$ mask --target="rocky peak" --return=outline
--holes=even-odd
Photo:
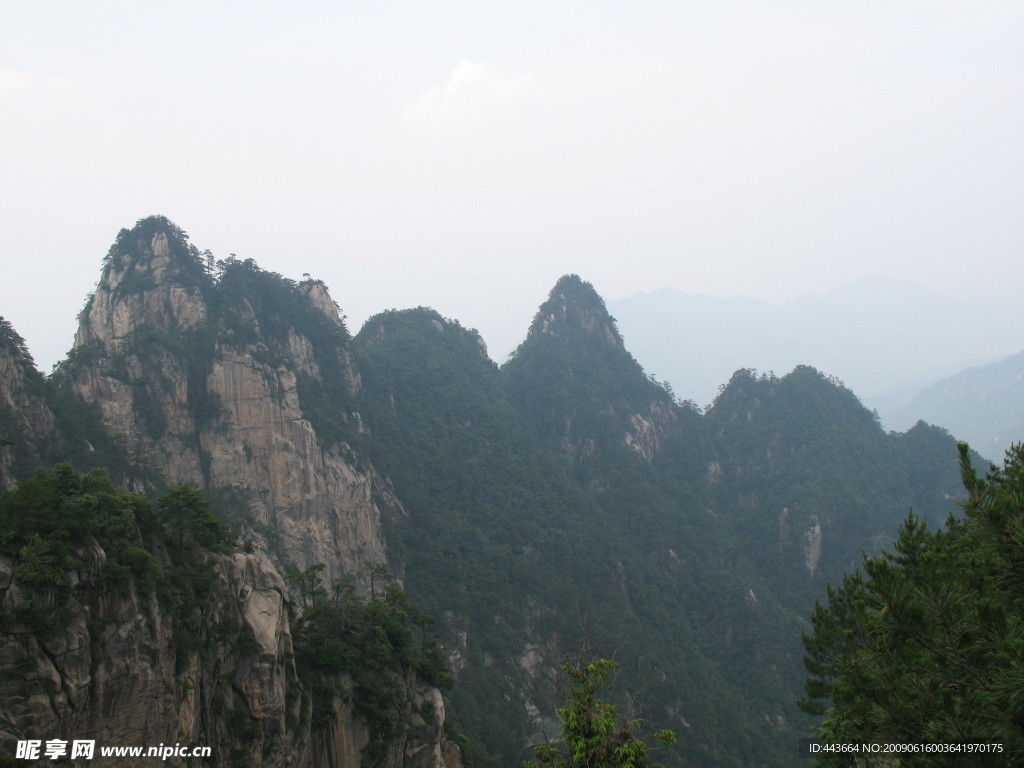
[[[577,275],[569,274],[560,278],[552,290],[547,301],[541,306],[532,324],[529,335],[542,334],[555,334],[567,330],[585,331],[609,342],[620,348],[624,346],[614,320],[608,312],[603,300],[590,283],[583,280]]]
[[[322,281],[306,280],[300,284],[259,268],[253,261],[231,258],[218,263],[214,279],[211,254],[201,254],[181,229],[163,217],[151,217],[120,233],[104,260],[100,284],[83,313],[73,352],[63,371],[72,388],[88,402],[99,406],[107,430],[132,448],[134,465],[147,467],[167,484],[186,483],[222,495],[226,513],[258,547],[276,548],[275,554],[302,569],[324,562],[328,581],[386,562],[377,501],[388,496],[373,489],[378,477],[349,447],[362,423],[350,403],[361,382],[349,356],[349,337],[338,309]]]
[[[314,280],[307,280],[299,285],[300,292],[308,298],[310,304],[322,312],[330,322],[338,326],[343,326],[343,321],[337,304],[330,295],[327,287],[322,281]]]
[[[141,220],[130,230],[123,228],[105,258],[99,285],[83,311],[75,341],[75,350],[99,340],[108,352],[114,352],[130,333],[142,326],[161,329],[194,327],[207,318],[207,307],[202,293],[212,282],[198,249],[189,243],[186,233],[163,216],[153,216]]]

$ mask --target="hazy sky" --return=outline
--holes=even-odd
[[[78,311],[118,230],[149,214],[165,214],[221,259],[232,253],[297,280],[306,272],[327,282],[355,332],[369,315],[387,308],[428,305],[481,331],[499,362],[521,338],[537,306],[561,273],[578,272],[609,299],[662,287],[780,301],[872,274],[907,280],[956,296],[964,307],[980,300],[1020,301],[1024,282],[1024,10],[1022,2],[623,2],[187,2],[0,0],[0,311],[25,337],[44,371],[70,348]],[[1024,348],[1024,331],[1006,327],[1007,353]]]

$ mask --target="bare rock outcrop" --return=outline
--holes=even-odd
[[[297,685],[286,606],[287,588],[268,560],[258,555],[212,555],[218,583],[205,610],[202,636],[186,638],[192,647],[184,649],[175,634],[172,619],[153,594],[141,594],[134,582],[122,590],[105,588],[100,577],[107,556],[95,541],[80,553],[82,565],[67,577],[76,587],[65,605],[53,607],[67,617],[65,627],[46,635],[18,622],[18,609],[28,595],[16,578],[14,560],[0,556],[0,585],[3,589],[3,631],[0,635],[0,669],[18,671],[0,678],[0,739],[93,739],[98,746],[149,746],[183,744],[212,747],[224,758],[250,748],[229,725],[245,718],[256,755],[252,766],[283,764],[259,756],[292,753],[302,736],[288,731],[289,690]]]
[[[678,418],[674,410],[665,403],[658,400],[651,402],[647,415],[637,413],[630,416],[631,429],[627,431],[624,440],[626,445],[633,449],[650,463],[662,449],[672,429],[676,426]]]
[[[160,218],[143,220],[133,231],[123,231],[108,256],[98,288],[83,313],[71,358],[63,372],[75,392],[101,409],[106,427],[129,445],[135,461],[170,484],[185,483],[219,493],[220,504],[233,507],[234,524],[256,543],[303,569],[323,562],[328,582],[386,561],[377,497],[393,508],[401,507],[369,466],[361,462],[344,439],[325,439],[308,416],[303,387],[339,386],[351,394],[358,390],[361,379],[351,363],[343,321],[324,284],[312,280],[298,285],[258,270],[253,263],[229,262],[219,284],[180,230]],[[236,286],[242,279],[264,279],[278,304]],[[361,428],[357,412],[333,414],[356,431]],[[302,320],[319,334],[314,339],[300,327]],[[284,317],[281,301],[300,319]]]
[[[59,630],[46,634],[18,621],[19,607],[28,599],[29,590],[17,580],[15,560],[0,555],[0,740],[7,744],[28,740],[95,740],[94,761],[72,761],[82,765],[114,764],[100,754],[103,747],[210,746],[211,755],[187,763],[198,766],[244,764],[257,768],[358,768],[364,764],[372,733],[355,711],[350,695],[337,695],[330,722],[315,724],[310,716],[310,693],[298,677],[288,613],[288,589],[271,562],[259,554],[207,555],[213,566],[216,581],[202,610],[201,630],[194,637],[175,632],[174,619],[155,594],[143,594],[133,579],[124,589],[106,587],[101,576],[107,556],[95,541],[77,554],[81,565],[66,578],[75,588],[65,604],[53,608],[67,618]],[[443,735],[444,709],[438,691],[408,678],[403,699],[403,726],[387,744],[388,768],[461,768],[461,752]],[[133,757],[133,765],[187,765],[183,758]],[[333,682],[337,691],[347,690],[344,676]],[[36,765],[58,764],[41,758]]]

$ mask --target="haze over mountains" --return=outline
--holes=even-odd
[[[985,406],[965,396],[943,408],[931,405],[935,397],[914,399],[919,391],[965,368],[999,361],[1024,346],[1011,306],[995,302],[981,307],[975,297],[960,302],[909,282],[867,276],[822,294],[806,294],[781,305],[744,297],[719,298],[665,288],[607,302],[631,350],[647,371],[670,383],[678,396],[704,405],[712,401],[719,388],[738,367],[782,373],[804,363],[839,378],[858,395],[867,407],[877,409],[886,428],[904,430],[920,419],[949,428],[957,436],[989,447],[996,433],[989,425],[1021,398],[1006,388],[989,392]],[[1017,421],[1001,423],[1002,440],[1024,439],[1024,432],[1012,430]],[[1002,455],[1000,450],[982,452],[994,459]]]
[[[942,425],[991,460],[997,461],[1012,443],[1024,441],[1024,350],[995,363],[967,368],[922,390],[904,405],[883,412],[883,421],[897,430],[906,429],[919,419]]]

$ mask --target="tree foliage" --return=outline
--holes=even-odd
[[[0,616],[0,628],[10,631],[18,624],[43,637],[61,632],[74,616],[75,607],[94,598],[72,595],[81,579],[72,572],[83,568],[96,570],[95,588],[123,593],[133,584],[142,597],[156,596],[173,621],[175,653],[180,666],[192,652],[209,647],[208,639],[218,630],[209,620],[210,602],[218,577],[208,552],[229,552],[235,537],[212,513],[203,494],[184,485],[173,488],[155,502],[117,486],[101,468],[82,475],[66,463],[40,469],[9,491],[0,491],[0,551],[14,560],[14,577],[23,596]],[[161,568],[153,554],[167,540],[171,567]],[[89,551],[96,547],[103,551],[101,556]]]
[[[846,578],[841,587],[829,590],[827,606],[818,605],[812,617],[813,633],[805,638],[808,699],[801,704],[807,712],[826,714],[818,735],[826,743],[880,740],[903,742],[948,742],[983,740],[1001,743],[1006,751],[999,759],[999,765],[1024,765],[1024,448],[1020,444],[1007,451],[1004,466],[979,479],[972,467],[966,444],[960,444],[961,470],[966,495],[963,520],[950,519],[945,529],[933,532],[911,514],[903,525],[893,553],[864,559],[863,572]],[[921,756],[914,765],[946,765],[947,756]],[[821,764],[852,765],[852,759],[829,757]]]
[[[577,660],[562,665],[562,669],[569,678],[570,690],[565,704],[557,710],[560,721],[559,740],[534,746],[534,760],[524,763],[524,768],[647,768],[650,764],[650,744],[638,736],[643,724],[641,720],[620,715],[617,705],[602,701],[597,694],[618,664],[606,659],[592,659],[589,648],[585,641]],[[662,747],[668,747],[676,742],[676,735],[670,730],[661,730],[650,737]]]
[[[234,547],[237,537],[228,527],[211,514],[209,504],[202,492],[183,484],[169,488],[157,503],[157,511],[176,544],[179,557],[183,557],[187,545],[199,546],[214,552],[228,552]]]
[[[93,541],[103,549],[105,556],[98,575],[100,583],[120,588],[133,573],[144,589],[154,589],[160,572],[148,549],[157,526],[148,500],[116,486],[103,470],[94,470],[84,475],[77,473],[67,463],[51,468],[39,468],[33,477],[24,480],[14,489],[0,493],[0,552],[14,557],[16,580],[27,589],[29,598],[17,606],[14,618],[43,633],[54,632],[69,618],[64,607],[72,589],[67,573],[86,564],[86,549]]]

